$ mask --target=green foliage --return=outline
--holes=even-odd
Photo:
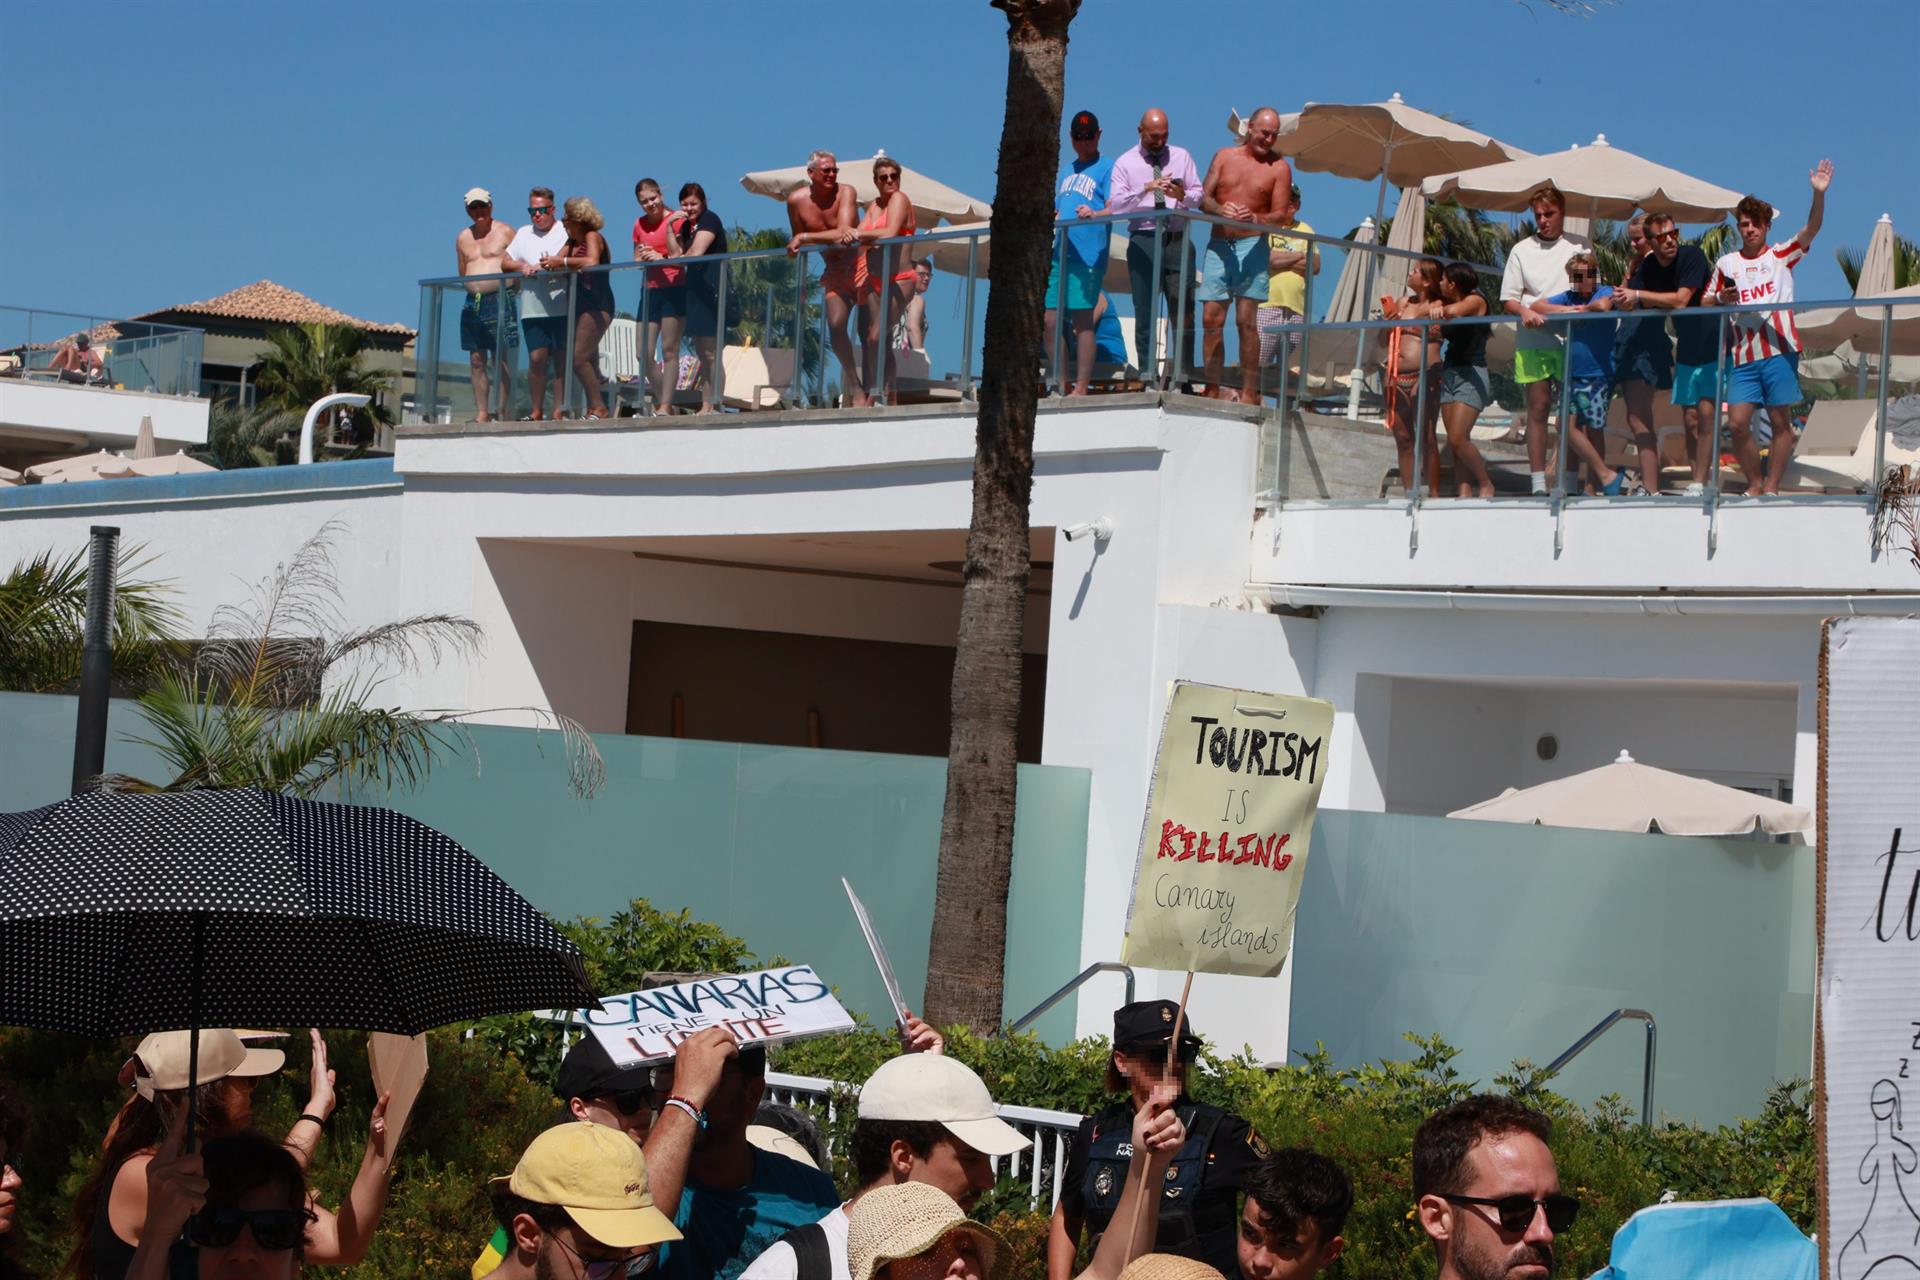
[[[79,678],[84,638],[89,549],[83,545],[59,560],[51,550],[17,563],[0,581],[0,690],[33,693],[58,692],[74,686]],[[136,577],[151,563],[139,547],[122,545],[118,551],[112,637],[115,681],[119,693],[145,688],[178,654],[184,615],[172,602],[169,583]]]
[[[734,340],[754,346],[793,350],[795,343],[797,269],[804,266],[809,272],[800,316],[803,326],[799,335],[802,373],[809,379],[817,372],[823,352],[817,318],[821,298],[818,254],[799,257],[766,257],[728,263],[727,287],[730,311],[739,315],[738,323],[730,326]],[[737,252],[783,248],[791,237],[787,230],[778,228],[750,230],[736,224],[729,232],[729,250]]]
[[[1893,251],[1893,289],[1901,289],[1920,283],[1920,244],[1904,237],[1895,236]],[[1850,290],[1858,292],[1861,269],[1865,259],[1865,251],[1848,246],[1835,249],[1835,256]]]
[[[297,434],[301,420],[300,412],[272,405],[261,405],[244,409],[228,400],[214,402],[210,410],[207,446],[193,453],[193,457],[224,470],[295,464],[297,460]]]
[[[391,422],[391,415],[379,399],[389,388],[389,375],[361,367],[363,356],[368,353],[368,334],[357,326],[308,323],[273,328],[266,333],[270,348],[262,355],[256,381],[261,405],[303,414],[314,401],[332,393],[361,393],[373,397],[373,404],[353,411],[356,421],[375,419]]]

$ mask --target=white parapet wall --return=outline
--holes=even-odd
[[[151,418],[157,444],[165,451],[196,448],[207,444],[210,403],[206,399],[36,380],[0,379],[0,431],[25,442],[42,433],[53,442],[78,444],[82,448],[125,448],[136,440],[143,418]]]

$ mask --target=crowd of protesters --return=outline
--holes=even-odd
[[[622,1066],[589,1033],[567,1051],[554,1086],[561,1112],[487,1188],[497,1228],[470,1266],[472,1280],[551,1280],[656,1274],[681,1280],[1006,1280],[1012,1253],[1005,1238],[967,1215],[995,1182],[993,1161],[1026,1152],[1032,1142],[1001,1118],[983,1080],[945,1052],[939,1032],[908,1014],[900,1053],[860,1086],[850,1144],[853,1183],[841,1194],[810,1118],[764,1104],[766,1052],[717,1027],[694,1034],[663,1064]],[[72,1250],[62,1274],[82,1280],[287,1279],[306,1266],[352,1266],[378,1232],[398,1136],[385,1130],[386,1095],[375,1108],[360,1173],[337,1211],[320,1206],[306,1175],[333,1109],[334,1081],[317,1031],[307,1108],[286,1136],[261,1134],[250,1124],[252,1090],[285,1063],[280,1050],[250,1046],[231,1030],[201,1030],[198,1084],[189,1106],[187,1032],[148,1035],[120,1073],[126,1095],[73,1208]],[[1189,1098],[1186,1080],[1200,1043],[1166,1000],[1119,1009],[1106,1082],[1123,1100],[1087,1120],[1073,1139],[1045,1257],[1047,1280],[1308,1280],[1340,1258],[1354,1194],[1350,1172],[1308,1148],[1270,1149],[1246,1121]],[[1447,1107],[1421,1124],[1412,1149],[1413,1218],[1436,1248],[1441,1280],[1494,1280],[1519,1270],[1551,1275],[1554,1236],[1571,1226],[1579,1206],[1558,1184],[1546,1117],[1504,1097],[1478,1096]],[[25,1106],[0,1083],[0,1277],[25,1276],[9,1246],[22,1184],[14,1169],[26,1130]]]

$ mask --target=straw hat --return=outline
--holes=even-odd
[[[1198,1260],[1172,1254],[1150,1253],[1138,1257],[1121,1272],[1119,1280],[1225,1280],[1220,1271]]]
[[[924,1253],[955,1229],[968,1232],[976,1240],[987,1280],[1004,1280],[1011,1265],[1010,1252],[1003,1238],[988,1227],[968,1219],[951,1196],[927,1184],[910,1182],[875,1189],[860,1196],[851,1210],[848,1249],[850,1280],[871,1280],[877,1269],[888,1263]]]

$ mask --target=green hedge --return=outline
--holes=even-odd
[[[351,1274],[378,1280],[462,1275],[490,1231],[485,1179],[509,1171],[524,1143],[558,1116],[548,1085],[559,1055],[552,1028],[512,1017],[433,1034],[431,1075],[400,1157],[387,1217],[369,1258]],[[1323,1052],[1281,1070],[1267,1071],[1248,1058],[1203,1054],[1192,1092],[1244,1116],[1274,1145],[1309,1145],[1340,1161],[1357,1184],[1346,1258],[1329,1280],[1427,1280],[1434,1262],[1413,1219],[1409,1194],[1411,1134],[1425,1114],[1480,1087],[1457,1076],[1450,1046],[1412,1035],[1409,1058],[1354,1068],[1336,1067]],[[1635,1210],[1671,1191],[1684,1200],[1760,1195],[1773,1199],[1806,1231],[1814,1226],[1815,1153],[1804,1082],[1776,1087],[1757,1117],[1711,1131],[1677,1124],[1643,1131],[1618,1097],[1584,1109],[1552,1094],[1542,1073],[1521,1062],[1487,1087],[1525,1098],[1556,1116],[1555,1151],[1564,1184],[1584,1201],[1580,1221],[1561,1245],[1562,1275],[1588,1275],[1605,1262],[1611,1233]],[[34,1108],[34,1127],[24,1159],[23,1255],[31,1270],[50,1276],[65,1250],[65,1215],[120,1095],[113,1078],[132,1044],[0,1029],[0,1074],[12,1079]],[[602,990],[631,990],[645,971],[729,970],[756,963],[740,940],[685,916],[660,913],[642,901],[607,922],[581,921],[563,927],[579,943]],[[1107,1042],[1098,1037],[1051,1049],[1030,1036],[984,1039],[957,1030],[948,1034],[948,1052],[977,1069],[1000,1101],[1081,1113],[1099,1106]],[[325,1202],[337,1204],[358,1163],[370,1106],[363,1035],[342,1031],[327,1038],[340,1081],[341,1104],[313,1173]],[[776,1070],[857,1083],[897,1050],[890,1032],[867,1030],[779,1047],[772,1055]],[[976,1211],[1015,1240],[1016,1277],[1044,1276],[1044,1217],[1026,1211],[1026,1184],[1007,1181]],[[285,1132],[305,1098],[306,1043],[293,1037],[285,1083],[256,1092],[256,1116],[263,1131]],[[843,1140],[854,1112],[842,1105],[830,1136]],[[843,1190],[850,1190],[848,1169],[835,1169]]]

